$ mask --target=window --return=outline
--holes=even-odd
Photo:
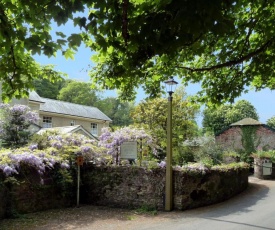
[[[98,131],[97,124],[93,123],[91,123],[91,134],[95,135],[96,137],[98,135]]]
[[[52,117],[43,117],[43,128],[51,128],[52,126]]]
[[[75,121],[76,120],[71,120],[71,121],[70,125],[73,126],[76,124]]]

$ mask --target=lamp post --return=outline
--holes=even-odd
[[[172,182],[173,180],[172,173],[172,99],[173,99],[172,95],[174,92],[175,88],[178,83],[171,77],[169,80],[165,81],[166,86],[166,90],[168,94],[168,106],[167,127],[167,141],[166,162],[166,172],[165,193],[165,211],[170,211],[172,210],[173,200]]]

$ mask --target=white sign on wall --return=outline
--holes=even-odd
[[[121,158],[124,159],[137,159],[137,143],[136,141],[133,141],[129,142],[125,142],[121,144],[120,148],[121,154]]]

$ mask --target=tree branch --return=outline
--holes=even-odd
[[[177,68],[185,69],[190,71],[193,72],[201,72],[214,70],[219,69],[226,67],[228,67],[239,64],[255,56],[256,56],[264,51],[273,43],[272,39],[269,40],[259,48],[252,52],[244,56],[243,56],[236,60],[232,60],[227,62],[212,66],[199,68],[195,68],[180,66],[174,66]]]

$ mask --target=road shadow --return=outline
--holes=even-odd
[[[249,183],[248,188],[239,194],[223,202],[191,210],[187,210],[184,214],[200,216],[201,214],[205,218],[217,218],[229,215],[233,213],[246,213],[252,211],[249,209],[261,200],[266,199],[268,193],[270,189],[269,183],[275,184],[275,181],[264,181],[257,179],[253,177],[249,177]]]

